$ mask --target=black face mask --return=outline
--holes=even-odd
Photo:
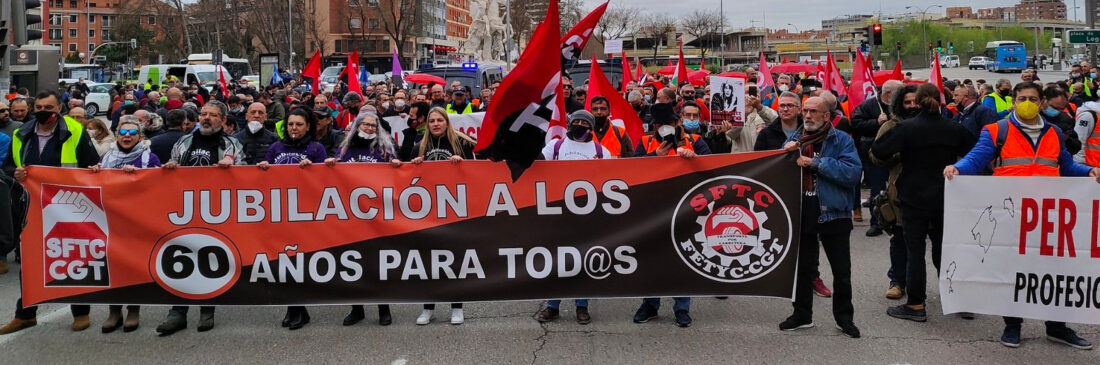
[[[920,109],[918,108],[904,108],[902,112],[905,114],[902,117],[906,119],[915,117],[920,113]]]
[[[350,113],[353,114],[358,114],[360,109],[361,108],[357,106],[355,107],[349,107],[347,108]]]
[[[598,116],[594,117],[596,125],[602,126],[607,124],[608,122],[608,116]]]
[[[997,92],[1003,97],[1005,97],[1010,96],[1011,90],[1009,89],[1002,89]]]
[[[570,139],[575,140],[581,140],[585,139],[591,128],[585,126],[576,124],[571,124],[568,128],[567,134]]]
[[[40,124],[52,122],[56,120],[51,120],[51,118],[57,118],[58,116],[56,113],[47,111],[39,111],[34,113],[35,120]]]

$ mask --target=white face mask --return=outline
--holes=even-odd
[[[675,132],[675,127],[668,125],[662,125],[658,130],[658,134],[662,137],[668,136],[674,134]]]
[[[779,85],[779,89],[782,93],[783,92],[789,91],[789,86],[785,84],[781,85]]]
[[[263,123],[262,123],[258,121],[250,121],[247,123],[247,127],[251,133],[256,133],[261,129],[263,128]]]
[[[382,103],[382,108],[384,109],[388,109],[390,106],[390,102],[387,101]]]
[[[362,131],[358,131],[357,133],[360,138],[367,139],[373,139],[377,136],[376,135],[375,133],[367,133]]]
[[[86,133],[90,136],[88,137],[95,138],[96,136],[96,130],[89,130],[91,129],[87,130],[86,129]]]
[[[406,103],[404,99],[396,99],[398,100],[394,101],[394,105],[398,108],[403,108],[406,104]]]

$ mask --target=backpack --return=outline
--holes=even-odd
[[[558,138],[554,145],[553,160],[558,160],[560,149],[564,142],[564,138]],[[603,159],[603,154],[604,148],[597,141],[593,140],[596,146],[596,159]]]

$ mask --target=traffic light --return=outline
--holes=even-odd
[[[933,49],[933,43],[929,42],[928,45],[928,49],[931,50]]]
[[[897,50],[901,50],[902,48],[902,42],[898,41],[896,43],[896,48]]]
[[[936,45],[936,50],[938,51],[942,51],[943,47],[942,44],[942,40],[937,40]]]
[[[6,58],[9,53],[11,32],[11,23],[10,8],[6,8],[0,7],[0,67],[7,67]]]
[[[871,33],[872,37],[870,38],[873,45],[882,45],[882,25],[877,23],[871,26]]]
[[[953,42],[949,42],[949,48],[948,46],[949,51],[953,51],[954,49],[954,47]]]
[[[41,1],[37,0],[13,0],[11,8],[12,27],[14,35],[14,45],[19,46],[23,45],[32,40],[37,40],[42,38],[42,30],[32,30],[28,29],[30,26],[41,23],[42,19],[40,15],[36,15],[28,14],[28,11],[34,9],[41,7]]]

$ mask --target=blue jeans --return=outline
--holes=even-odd
[[[690,310],[691,301],[691,297],[674,297],[674,307],[673,305],[674,312],[682,310],[686,311]],[[647,305],[656,310],[660,308],[660,298],[643,298],[643,305]]]
[[[577,308],[583,307],[588,307],[588,299],[574,299],[575,305]],[[546,304],[547,307],[556,309],[560,307],[561,300],[548,300]]]

